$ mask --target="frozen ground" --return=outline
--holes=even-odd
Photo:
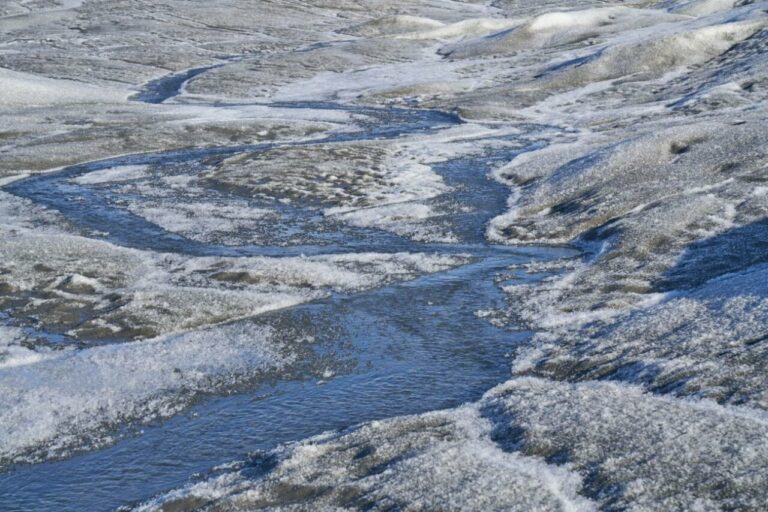
[[[768,500],[768,381],[765,374],[768,332],[768,2],[731,0],[359,1],[14,0],[0,8],[0,510],[563,510],[762,510]]]

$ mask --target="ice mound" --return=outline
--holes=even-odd
[[[582,64],[559,72],[552,77],[549,85],[558,88],[572,88],[590,83],[624,77],[634,80],[646,80],[660,77],[666,73],[685,67],[703,63],[722,54],[739,42],[748,38],[765,26],[765,20],[748,20],[729,23],[718,24],[675,33],[669,36],[616,46],[612,46],[599,52]]]
[[[192,508],[204,504],[214,509],[239,510],[261,510],[281,508],[300,510],[384,510],[404,508],[411,510],[461,510],[500,509],[514,511],[545,510],[577,512],[596,510],[590,501],[577,494],[582,484],[579,476],[565,469],[545,464],[539,459],[502,451],[489,437],[491,425],[471,407],[371,423],[343,435],[327,435],[284,447],[270,454],[260,455],[214,479],[176,491],[139,506],[134,510],[142,511]]]
[[[351,35],[362,37],[374,37],[391,35],[422,31],[443,27],[444,23],[424,17],[405,15],[394,15],[375,19],[353,27],[344,30],[341,32]]]
[[[665,85],[662,91],[671,108],[691,113],[696,113],[762,104],[768,96],[768,55],[763,51],[768,41],[768,30],[763,29],[748,39],[741,42],[716,59]]]
[[[677,400],[645,394],[634,388],[607,383],[563,384],[541,379],[513,379],[489,392],[482,402],[482,411],[495,425],[492,437],[503,447],[565,466],[585,478],[581,494],[591,497],[599,503],[600,509],[623,510],[760,510],[765,502],[768,473],[766,436],[768,421],[764,413],[740,408],[725,408],[706,402]]]
[[[658,128],[652,125],[619,143],[594,146],[582,143],[579,148],[569,145],[549,148],[541,153],[526,155],[496,172],[497,176],[511,184],[528,183],[516,204],[516,221],[506,229],[496,222],[492,227],[499,239],[526,241],[569,241],[587,231],[636,211],[653,208],[654,203],[668,197],[705,195],[709,188],[739,176],[747,177],[758,173],[764,162],[754,158],[754,151],[768,142],[758,127],[760,122],[756,117],[753,122],[738,125],[716,122],[705,122]]]
[[[15,71],[8,69],[0,68],[0,88],[3,92],[0,96],[0,106],[25,106],[46,105],[66,103],[124,103],[127,93],[93,86],[68,80],[58,80]]]
[[[589,57],[539,74],[535,80],[521,79],[535,94],[504,97],[527,102],[530,116],[574,124],[582,132],[571,139],[522,156],[497,170],[496,177],[514,188],[509,211],[493,220],[487,235],[498,242],[575,242],[588,251],[586,259],[573,264],[566,276],[546,278],[539,286],[506,285],[513,307],[506,312],[548,332],[538,334],[532,347],[516,355],[514,373],[565,381],[614,380],[631,383],[658,393],[704,397],[723,403],[767,407],[762,375],[765,293],[757,283],[765,272],[765,221],[768,211],[765,195],[766,141],[761,128],[765,123],[765,18],[759,4],[744,4],[721,12],[714,1],[709,16],[620,35]]]
[[[104,346],[80,351],[63,350],[33,364],[0,368],[0,464],[36,460],[66,453],[70,449],[84,446],[93,448],[109,441],[109,432],[125,422],[144,421],[172,415],[191,403],[194,398],[251,379],[268,370],[276,370],[291,361],[290,354],[282,352],[273,332],[247,324],[238,324],[206,331],[200,331],[179,336],[148,341]]]
[[[713,118],[661,127],[655,122],[634,126],[630,137],[611,144],[564,145],[543,151],[538,159],[530,155],[499,170],[499,177],[522,186],[514,212],[496,220],[504,227],[497,235],[518,240],[575,240],[592,253],[565,276],[547,279],[539,286],[506,286],[517,316],[549,332],[538,334],[532,347],[518,355],[513,369],[516,373],[570,381],[609,379],[633,383],[659,393],[707,397],[722,403],[744,404],[763,409],[768,405],[762,373],[765,325],[765,240],[768,205],[765,189],[764,114],[742,112],[731,124]]]
[[[577,240],[595,253],[594,259],[570,274],[565,282],[556,280],[541,287],[540,301],[530,300],[531,308],[525,316],[546,324],[564,324],[583,313],[582,320],[616,313],[631,305],[652,299],[654,294],[678,288],[691,288],[725,273],[742,270],[758,262],[759,249],[745,250],[728,265],[688,265],[685,272],[673,271],[684,251],[697,241],[727,233],[730,229],[759,221],[768,210],[763,197],[751,194],[755,181],[761,181],[766,158],[759,149],[766,143],[760,127],[762,116],[737,125],[711,122],[657,129],[651,122],[648,133],[637,128],[632,137],[619,143],[575,148],[571,145],[549,148],[534,165],[531,155],[498,171],[511,183],[525,183],[512,212],[498,218],[490,226],[489,236],[497,240],[533,242]],[[723,246],[723,257],[739,251]],[[511,287],[508,291],[514,294],[527,292]]]
[[[556,47],[580,42],[607,34],[645,27],[661,23],[674,21],[680,18],[658,10],[648,10],[619,7],[608,7],[578,11],[546,13],[536,17],[518,27],[493,34],[480,39],[462,42],[444,47],[439,53],[455,58],[479,57],[531,49]]]

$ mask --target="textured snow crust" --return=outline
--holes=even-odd
[[[538,458],[506,453],[490,439],[492,423],[481,417],[475,408],[465,407],[456,410],[370,423],[350,433],[323,436],[285,447],[274,453],[257,454],[234,471],[230,467],[220,477],[174,492],[140,506],[136,510],[148,511],[174,507],[182,509],[202,508],[206,510],[302,510],[312,507],[318,510],[390,509],[429,510],[439,509],[456,510],[497,509],[518,511],[543,510],[578,512],[596,510],[594,504],[577,494],[582,482],[577,475],[563,468],[551,467]],[[271,468],[264,478],[254,481],[248,474],[259,474],[261,467]]]

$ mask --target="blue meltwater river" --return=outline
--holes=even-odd
[[[247,198],[253,207],[277,209],[280,218],[265,235],[267,242],[259,245],[227,245],[195,241],[167,231],[122,207],[121,189],[108,184],[86,185],[72,180],[90,172],[131,164],[150,165],[156,177],[201,172],[211,158],[263,151],[276,147],[269,144],[213,148],[197,148],[119,157],[70,167],[9,184],[3,190],[60,212],[82,233],[117,245],[151,251],[202,256],[285,256],[374,252],[400,252],[469,255],[469,263],[450,270],[357,294],[340,294],[237,322],[255,329],[266,325],[285,335],[313,340],[307,361],[267,382],[197,397],[194,405],[178,416],[146,425],[128,425],[115,432],[116,441],[107,447],[41,463],[1,468],[0,487],[5,512],[41,509],[65,511],[108,510],[142,500],[206,474],[213,467],[283,443],[372,420],[445,408],[478,399],[486,390],[509,377],[509,354],[532,334],[514,326],[496,326],[476,312],[509,307],[499,285],[510,280],[533,282],[542,277],[509,270],[512,265],[577,255],[571,248],[494,246],[486,242],[485,229],[490,219],[506,210],[510,189],[488,177],[493,167],[542,144],[536,134],[546,127],[522,126],[520,137],[511,137],[497,148],[432,166],[451,189],[438,200],[460,206],[445,219],[459,239],[456,243],[420,243],[377,229],[350,227],[295,202],[289,205],[261,198]],[[454,115],[437,111],[356,107],[321,103],[291,103],[276,106],[299,109],[339,109],[362,115],[369,120],[360,130],[293,145],[326,144],[395,138],[417,133],[432,133],[462,122]],[[194,73],[154,82],[135,99],[159,103],[172,96]],[[206,190],[206,200],[226,203],[230,191],[212,187]],[[326,363],[335,370],[319,379],[315,368]]]

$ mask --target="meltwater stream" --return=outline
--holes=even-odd
[[[508,353],[530,336],[526,331],[496,327],[475,312],[506,306],[496,279],[508,278],[508,266],[538,259],[551,259],[575,254],[567,248],[499,247],[486,244],[483,232],[488,219],[504,211],[509,190],[487,176],[490,167],[538,144],[532,137],[511,148],[439,164],[434,168],[454,190],[439,200],[463,205],[461,212],[449,216],[461,244],[420,244],[379,230],[355,228],[331,223],[312,210],[295,207],[281,209],[281,221],[301,234],[302,244],[279,239],[268,245],[237,246],[202,243],[171,233],[122,208],[115,188],[77,185],[71,179],[86,173],[127,164],[149,164],[159,173],[182,169],[195,173],[207,158],[269,149],[269,145],[179,150],[114,158],[76,166],[9,184],[4,190],[57,210],[84,233],[126,247],[199,255],[242,256],[261,255],[280,256],[371,251],[460,252],[473,255],[473,262],[458,268],[360,294],[340,295],[241,321],[256,325],[286,326],[313,338],[318,351],[331,350],[326,356],[340,363],[337,374],[319,382],[310,372],[281,379],[255,389],[233,390],[232,394],[205,397],[185,413],[164,421],[129,429],[112,446],[61,460],[6,468],[0,475],[0,494],[4,511],[43,510],[73,511],[108,510],[145,499],[188,482],[190,477],[258,450],[268,450],[283,442],[302,439],[328,430],[345,428],[361,422],[450,407],[479,398],[483,392],[509,376]],[[292,104],[293,108],[342,108],[362,113],[376,121],[361,132],[335,135],[319,142],[327,143],[386,138],[438,129],[460,122],[451,114],[405,109],[371,109],[318,104]],[[226,200],[226,191],[209,190],[217,200]],[[519,276],[515,279],[534,281],[538,276]]]
[[[458,116],[438,111],[352,107],[323,103],[280,103],[273,107],[344,110],[360,114],[371,120],[361,131],[335,134],[323,139],[280,144],[262,144],[173,150],[117,157],[68,167],[58,172],[38,175],[7,185],[3,190],[59,211],[81,229],[86,236],[95,236],[124,247],[201,256],[293,256],[368,251],[394,252],[414,249],[420,251],[425,249],[399,237],[377,230],[350,227],[339,223],[330,224],[319,212],[286,205],[278,201],[250,200],[250,207],[273,209],[280,213],[280,222],[270,224],[272,245],[229,246],[197,242],[168,231],[115,204],[122,196],[108,187],[90,187],[77,184],[73,179],[91,172],[127,165],[148,165],[157,169],[156,174],[162,176],[175,171],[185,174],[194,174],[206,168],[205,162],[244,153],[254,153],[280,147],[390,139],[409,134],[430,132],[460,123]],[[232,199],[230,194],[209,187],[207,199],[220,202]],[[293,243],[280,237],[282,232],[289,232],[295,238],[299,236],[310,243]],[[484,172],[474,178],[487,181]]]

